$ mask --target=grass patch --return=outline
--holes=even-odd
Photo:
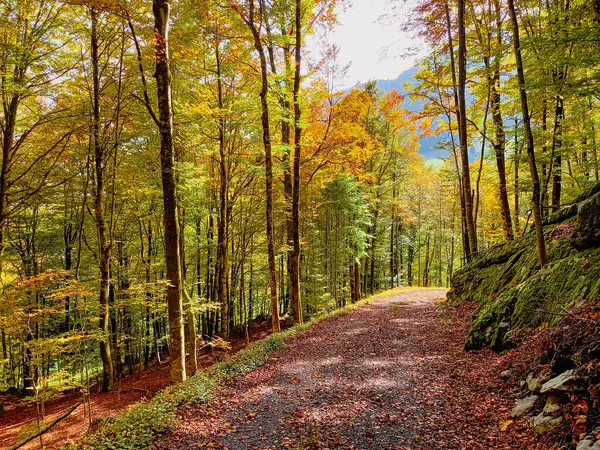
[[[396,311],[400,310],[402,306],[405,306],[410,304],[412,302],[402,301],[398,301],[400,302],[396,302],[390,305],[389,308],[392,311]]]
[[[377,299],[389,298],[402,293],[419,290],[423,288],[395,288],[364,299],[358,302],[320,315],[302,324],[269,336],[236,353],[232,358],[209,367],[183,382],[166,388],[149,401],[141,401],[114,419],[109,419],[103,427],[92,434],[87,436],[79,443],[68,445],[62,449],[75,450],[136,450],[148,448],[151,442],[174,426],[177,420],[177,411],[190,404],[209,401],[223,380],[251,372],[267,362],[272,352],[283,347],[287,341],[307,329],[324,320],[350,312]]]

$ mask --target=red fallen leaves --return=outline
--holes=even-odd
[[[397,416],[393,416],[388,412],[379,415],[379,419],[384,422],[386,422],[391,425],[396,423],[400,420],[399,419]]]
[[[569,425],[571,434],[573,437],[573,442],[576,443],[586,435],[587,415],[589,408],[585,399],[576,394],[571,394],[571,401],[573,404],[569,412],[562,414]]]
[[[560,224],[553,228],[551,235],[551,240],[553,241],[558,239],[570,237],[576,225],[576,220],[574,220],[563,224]]]

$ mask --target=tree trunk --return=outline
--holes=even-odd
[[[300,287],[300,270],[299,266],[300,250],[299,215],[300,183],[301,143],[302,132],[301,121],[301,112],[299,95],[301,79],[302,23],[302,19],[301,0],[295,0],[295,66],[293,91],[294,113],[294,148],[292,214],[293,251],[291,255],[290,272],[291,296],[292,309],[295,323],[303,323],[303,316]]]
[[[456,149],[453,131],[452,132],[451,118],[448,113],[448,124],[457,172],[459,179],[460,195],[461,217],[461,233],[463,248],[463,254],[466,260],[471,255],[467,228],[467,217],[464,192],[461,173],[456,156]],[[457,118],[460,116],[458,91],[457,86],[456,67],[454,55],[454,47],[452,35],[452,28],[448,0],[444,2],[447,32],[452,81],[455,114]]]
[[[168,47],[168,35],[170,7],[169,0],[153,0],[153,12],[155,20],[154,32],[156,68],[154,75],[156,79],[159,115],[160,147],[161,171],[164,211],[164,220],[166,271],[169,283],[167,287],[167,304],[169,323],[170,343],[171,379],[176,382],[186,380],[185,354],[182,297],[180,289],[182,281],[180,260],[178,212],[173,137],[171,86]]]
[[[564,116],[564,102],[562,97],[559,93],[556,98],[555,114],[555,118],[553,134],[552,153],[554,155],[553,162],[552,204],[552,211],[557,211],[560,207],[562,176],[562,123]]]
[[[377,226],[378,222],[379,210],[379,193],[377,196],[372,229],[371,232],[372,232],[370,254],[369,258],[370,262],[369,287],[369,294],[373,295],[375,291],[375,268],[376,264],[375,261],[376,255],[377,233],[378,228]]]
[[[536,164],[534,148],[534,141],[531,127],[530,118],[521,51],[518,21],[513,0],[508,0],[509,11],[512,23],[513,31],[513,41],[521,103],[527,150],[528,157],[532,181],[532,205],[537,241],[539,260],[542,267],[546,265],[548,261],[543,233],[542,220],[540,202],[540,182]]]
[[[8,178],[10,169],[12,165],[13,149],[14,136],[19,102],[19,96],[15,93],[5,109],[4,126],[2,140],[2,162],[0,176],[0,273],[3,268],[2,264],[5,244],[5,229],[8,217],[8,189],[9,183]]]
[[[221,314],[222,332],[225,339],[229,339],[229,326],[230,314],[228,302],[227,287],[227,277],[229,272],[228,263],[228,216],[227,212],[229,207],[228,202],[228,181],[227,164],[225,150],[225,125],[223,115],[223,92],[221,76],[221,68],[219,47],[217,42],[215,53],[216,54],[217,72],[217,94],[219,109],[221,112],[218,122],[219,138],[219,169],[220,179],[218,235],[218,256],[219,270],[218,301],[221,307]]]
[[[501,109],[500,80],[500,57],[495,55],[493,65],[493,74],[490,81],[491,85],[491,95],[492,117],[495,129],[495,139],[493,145],[495,153],[499,182],[499,196],[503,226],[504,237],[506,241],[512,241],[514,237],[507,188],[505,150],[505,146],[506,140]],[[497,44],[501,49],[502,41],[502,12],[500,8],[499,0],[495,0]]]
[[[98,236],[99,256],[100,283],[99,302],[100,306],[99,313],[99,324],[102,337],[100,341],[100,351],[103,367],[102,391],[110,391],[114,385],[113,365],[109,335],[109,321],[110,315],[108,294],[110,279],[110,255],[111,249],[108,241],[104,215],[104,166],[105,162],[104,147],[100,141],[100,87],[99,58],[98,54],[99,48],[97,31],[98,19],[98,13],[94,7],[90,10],[91,18],[91,50],[93,85],[93,114],[92,145],[94,152],[95,175],[96,183],[94,209]]]
[[[360,264],[357,258],[356,257],[353,264],[354,278],[355,282],[354,285],[353,298],[353,302],[357,302],[359,301],[361,297],[360,270]]]
[[[276,267],[274,245],[273,206],[273,191],[272,186],[273,182],[272,151],[269,119],[268,98],[268,81],[267,62],[259,30],[254,21],[254,5],[253,0],[250,3],[249,19],[247,23],[253,36],[255,48],[259,55],[260,61],[261,85],[260,97],[261,105],[261,116],[263,144],[265,152],[265,163],[266,225],[270,294],[273,332],[280,332],[280,326],[277,293]]]
[[[518,140],[518,127],[517,120],[515,117],[514,142],[515,147],[514,162],[514,217],[515,231],[518,236],[520,233],[520,183],[519,173],[520,165],[521,149]]]
[[[492,94],[492,101],[493,119],[495,126],[495,140],[493,144],[499,181],[498,185],[504,238],[507,241],[512,241],[514,237],[507,188],[506,166],[505,155],[505,137],[502,118],[500,108],[500,94],[494,86]],[[499,72],[495,72],[494,77],[494,85],[499,81]]]
[[[466,49],[465,12],[465,0],[458,0],[458,37],[459,41],[458,52],[458,101],[459,109],[458,122],[460,145],[460,152],[462,175],[462,184],[465,202],[466,218],[466,226],[470,252],[467,256],[469,261],[477,251],[477,239],[473,208],[473,198],[471,186],[468,150],[467,122],[466,117]]]
[[[390,244],[389,248],[390,256],[389,266],[390,274],[390,288],[394,289],[394,279],[396,270],[396,253],[397,249],[395,249],[395,237],[394,233],[396,226],[396,220],[393,208],[392,210],[391,222],[390,231]],[[395,178],[395,174],[394,172],[392,199],[392,203],[395,203],[396,191]],[[391,207],[394,208],[394,206]]]

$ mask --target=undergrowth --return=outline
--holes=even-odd
[[[347,313],[376,299],[388,298],[401,293],[410,291],[416,288],[395,288],[364,299],[360,301],[315,317],[304,323],[267,337],[236,353],[232,358],[209,367],[181,383],[166,388],[149,401],[141,401],[114,419],[109,420],[102,428],[84,438],[81,442],[62,447],[66,450],[130,450],[145,449],[159,436],[167,432],[177,422],[177,410],[193,403],[208,402],[222,381],[233,377],[251,372],[267,362],[272,352],[283,347],[288,340],[323,320]]]

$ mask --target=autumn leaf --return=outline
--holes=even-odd
[[[507,430],[510,426],[510,425],[514,423],[514,421],[512,420],[507,420],[501,424],[500,429],[502,431],[507,431]]]

